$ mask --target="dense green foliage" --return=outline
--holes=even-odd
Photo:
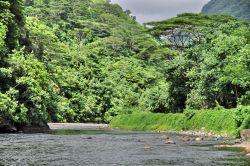
[[[213,108],[219,105],[229,109],[242,105],[250,105],[250,28],[249,23],[227,16],[211,16],[200,14],[182,14],[175,18],[158,22],[148,23],[149,27],[144,27],[137,23],[134,17],[129,15],[130,11],[123,11],[120,6],[112,4],[105,0],[59,0],[55,1],[49,0],[24,0],[24,6],[21,0],[10,1],[6,0],[0,0],[0,118],[16,124],[34,124],[42,122],[107,122],[115,116],[136,111],[144,111],[158,113],[173,113],[182,112],[186,109],[204,109]],[[173,114],[173,119],[169,121],[173,125],[182,122],[175,119],[180,114]]]
[[[250,113],[250,107],[240,107],[235,109],[226,110],[222,108],[217,108],[213,110],[198,110],[194,111],[192,110],[188,110],[183,113],[169,114],[143,112],[138,112],[131,114],[127,115],[120,115],[114,118],[111,122],[111,127],[117,127],[122,129],[137,130],[160,131],[174,130],[177,131],[188,131],[186,130],[198,131],[211,132],[215,134],[225,134],[231,137],[235,137],[239,136],[241,129],[249,127],[249,123]]]
[[[29,100],[34,94],[29,93],[30,91],[29,87],[25,86],[25,82],[32,86],[32,82],[26,78],[30,73],[30,71],[23,72],[23,70],[30,61],[35,61],[35,59],[27,59],[27,61],[24,61],[24,50],[14,51],[14,49],[18,49],[22,46],[26,45],[25,41],[28,40],[26,36],[27,34],[24,25],[25,20],[22,11],[22,1],[18,0],[13,1],[0,1],[0,61],[0,102],[0,111],[1,119],[5,119],[10,120],[14,123],[27,123],[33,121],[33,117],[42,121],[45,119],[40,114],[47,114],[39,110],[34,111],[35,108],[33,107],[34,101]],[[28,68],[32,68],[32,66],[27,66]],[[36,81],[42,81],[41,79]],[[35,66],[37,64],[32,64]]]
[[[11,47],[8,52],[4,53],[1,57],[7,57],[8,66],[3,66],[3,75],[10,76],[11,84],[1,83],[3,102],[2,112],[6,112],[11,115],[3,115],[5,119],[19,123],[29,123],[41,121],[82,122],[99,122],[108,121],[111,117],[119,114],[122,112],[128,112],[139,107],[148,111],[163,110],[167,106],[168,96],[168,84],[164,77],[160,64],[163,58],[157,56],[150,61],[147,61],[147,49],[158,50],[158,42],[151,36],[145,32],[144,28],[140,25],[117,5],[112,5],[105,1],[77,0],[79,1],[33,1],[27,0],[25,3],[24,14],[26,15],[25,24],[20,24],[20,27],[15,30],[26,37],[25,43],[16,38],[16,45]],[[9,28],[3,25],[1,28],[1,45],[4,49],[8,47],[6,32]],[[162,51],[171,55],[177,54],[167,48]],[[17,121],[14,119],[25,119],[21,121]],[[13,47],[17,50],[12,52]],[[7,80],[7,77],[0,80]],[[17,20],[9,19],[15,22]],[[19,29],[23,30],[22,34]],[[25,49],[21,48],[25,45]],[[10,104],[10,108],[6,106]],[[14,33],[9,31],[10,34]]]
[[[241,104],[245,105],[249,105],[249,92],[250,86],[249,82],[250,78],[250,65],[249,67],[250,58],[249,53],[250,49],[249,45],[250,39],[250,27],[248,22],[244,22],[227,16],[211,16],[200,14],[182,14],[177,17],[164,21],[148,23],[152,27],[148,30],[168,47],[179,50],[180,54],[167,63],[166,72],[167,80],[172,82],[171,87],[175,91],[171,91],[175,101],[179,101],[175,106],[175,108],[184,108],[201,109],[214,107],[218,104],[227,108],[231,108]]]
[[[212,0],[202,8],[202,13],[215,14],[221,14],[234,16],[240,18],[247,19],[245,20],[250,20],[250,1],[248,0]]]

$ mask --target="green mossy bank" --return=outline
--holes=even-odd
[[[241,130],[249,127],[250,121],[250,107],[239,107],[235,109],[226,110],[222,108],[217,108],[213,110],[208,110],[198,111],[190,110],[183,112],[185,113],[173,114],[152,113],[148,112],[139,112],[131,114],[126,114],[115,117],[110,123],[112,127],[116,127],[121,129],[138,130],[163,131],[169,130],[182,131],[201,131],[210,132],[216,134],[225,134],[230,137],[238,137]]]

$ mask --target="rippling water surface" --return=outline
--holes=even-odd
[[[73,166],[78,165],[82,166],[86,165],[95,166],[114,166],[118,165],[133,166],[140,166],[148,165],[152,166],[163,165],[201,166],[218,165],[222,165],[241,166],[250,165],[249,159],[241,155],[240,152],[220,150],[213,148],[213,145],[220,143],[222,141],[182,142],[177,141],[178,136],[174,135],[170,136],[172,140],[176,141],[177,145],[168,145],[163,141],[158,138],[163,134],[155,133],[136,132],[114,131],[87,131],[61,130],[59,131],[55,131],[49,134],[4,134],[0,135],[0,165],[11,165],[15,166],[30,165],[37,166],[41,165],[64,166]]]

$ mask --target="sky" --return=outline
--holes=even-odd
[[[132,13],[132,14],[136,16],[137,20],[141,23],[152,21],[164,20],[165,19],[173,17],[180,13],[188,12],[199,13],[204,5],[210,0],[111,0],[112,3],[118,3],[125,10],[129,9]]]

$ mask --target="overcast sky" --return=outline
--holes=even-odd
[[[117,3],[122,6],[124,10],[129,9],[132,13],[134,15],[137,17],[137,21],[142,22],[140,23],[158,20],[162,20],[164,19],[173,17],[180,13],[187,12],[199,13],[204,5],[210,0],[110,0],[114,3]]]

